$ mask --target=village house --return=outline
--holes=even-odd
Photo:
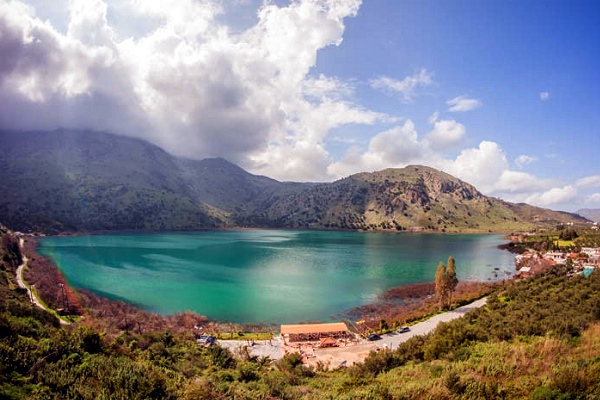
[[[585,253],[588,257],[587,263],[593,265],[600,265],[600,247],[582,247],[581,249],[581,253]]]
[[[552,251],[544,254],[543,258],[552,261],[557,264],[564,264],[566,261],[566,254],[563,252]]]

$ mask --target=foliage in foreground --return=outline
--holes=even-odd
[[[464,318],[442,325],[431,335],[412,338],[396,350],[373,353],[361,364],[337,371],[308,370],[298,355],[290,355],[274,363],[247,355],[237,359],[221,347],[200,348],[192,337],[167,331],[150,333],[122,332],[119,336],[106,335],[95,327],[82,325],[61,327],[55,317],[31,306],[25,293],[17,289],[9,272],[2,275],[0,305],[0,399],[153,399],[247,399],[427,399],[579,399],[600,398],[600,273],[595,272],[588,278],[577,276],[569,278],[566,267],[557,267],[538,276],[511,284],[489,297],[487,306],[473,311]]]

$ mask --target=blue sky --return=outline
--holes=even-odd
[[[600,208],[600,170],[598,160],[600,120],[600,27],[600,3],[595,1],[383,0],[301,0],[297,1],[211,0],[35,0],[0,2],[0,99],[0,128],[25,129],[85,128],[144,138],[174,154],[192,158],[222,156],[252,172],[281,180],[330,181],[359,172],[420,163],[441,169],[476,186],[484,194],[554,209],[572,211],[582,208]]]

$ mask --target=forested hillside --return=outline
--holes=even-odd
[[[500,206],[480,193],[472,186],[448,175],[430,168],[421,166],[410,166],[403,169],[390,169],[378,172],[357,174],[330,184],[323,184],[283,199],[266,209],[263,214],[266,219],[279,226],[351,229],[420,229],[437,230],[486,229],[495,224],[500,227],[517,227],[525,225],[525,221],[518,220],[515,214],[505,207]]]
[[[194,200],[186,184],[179,176],[174,159],[162,150],[143,141],[106,134],[95,134],[88,132],[57,131],[53,132],[2,132],[0,136],[0,191],[3,195],[0,200],[0,214],[3,223],[16,230],[54,232],[88,230],[152,229],[195,229],[221,226],[222,222]]]
[[[484,196],[472,185],[432,168],[417,166],[358,174],[330,183],[319,184],[279,182],[267,177],[254,175],[223,159],[188,160],[174,157],[157,147],[141,140],[99,132],[59,130],[50,132],[0,131],[0,221],[18,231],[52,233],[82,231],[125,230],[191,230],[236,227],[377,230],[429,230],[453,232],[469,232],[506,231],[528,228],[538,225],[553,226],[560,223],[586,223],[585,219],[577,215],[558,212],[521,204],[513,204]]]

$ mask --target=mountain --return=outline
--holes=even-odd
[[[252,214],[258,210],[263,208],[275,201],[281,196],[297,192],[312,185],[297,183],[283,183],[267,177],[254,175],[231,163],[221,158],[211,158],[199,161],[182,159],[178,159],[178,165],[181,171],[181,175],[197,200],[223,212],[229,218],[234,218],[238,215],[245,215]]]
[[[51,132],[1,132],[0,137],[0,192],[4,194],[0,200],[0,214],[4,223],[17,230],[40,230],[54,232],[69,230],[170,229],[194,229],[223,226],[223,222],[195,200],[191,191],[181,176],[175,159],[159,148],[141,140],[103,133],[58,130]]]
[[[569,223],[580,223],[585,224],[590,222],[589,220],[577,213],[572,213],[561,211],[556,211],[533,206],[525,203],[512,203],[501,201],[502,205],[503,204],[517,214],[520,219],[528,221],[535,224],[542,223],[554,225]]]
[[[213,158],[198,161],[178,158],[145,141],[107,133],[66,130],[57,130],[52,132],[26,132],[0,131],[0,221],[16,230],[55,233],[66,231],[136,230],[181,230],[235,227],[260,227],[330,229],[476,231],[504,231],[527,228],[537,224],[550,224],[587,221],[578,215],[552,211],[523,204],[519,205],[484,196],[473,186],[447,174],[425,166],[411,166],[401,169],[388,169],[372,173],[360,173],[335,182],[322,184],[281,182],[267,177],[254,175],[223,159]]]
[[[576,211],[576,214],[578,214],[591,221],[600,223],[600,209],[581,209]]]
[[[402,169],[388,169],[372,173],[360,173],[330,184],[322,184],[285,198],[270,206],[260,215],[267,225],[299,228],[374,229],[464,231],[480,231],[484,230],[503,231],[530,227],[533,221],[550,223],[572,221],[584,222],[580,217],[529,206],[533,210],[538,210],[537,214],[529,215],[522,211],[523,207],[484,196],[473,186],[447,174],[425,166],[409,166]]]

